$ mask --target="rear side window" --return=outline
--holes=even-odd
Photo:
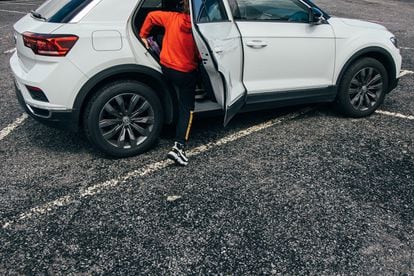
[[[77,15],[89,4],[94,0],[48,0],[35,11],[44,17],[47,22],[56,23],[68,23]]]
[[[214,22],[227,21],[228,19],[223,2],[220,0],[195,0],[194,2],[193,0],[195,21],[198,23],[203,23]]]

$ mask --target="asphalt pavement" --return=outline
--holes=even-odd
[[[379,112],[365,119],[351,119],[340,116],[328,105],[314,105],[239,114],[226,129],[222,127],[222,118],[195,119],[190,145],[191,163],[187,168],[179,168],[165,161],[165,155],[172,143],[171,131],[166,130],[158,145],[148,153],[128,159],[109,159],[93,149],[82,135],[48,128],[29,118],[16,123],[23,113],[14,95],[13,80],[8,63],[13,49],[12,26],[23,14],[39,5],[42,1],[0,1],[0,131],[6,134],[0,140],[0,275],[33,274],[117,274],[174,275],[201,274],[238,275],[278,274],[289,275],[315,274],[322,275],[414,275],[414,74],[409,73],[401,79],[400,85],[387,97]],[[414,2],[391,0],[317,0],[318,4],[332,15],[374,21],[384,25],[398,36],[403,58],[403,69],[414,72]]]

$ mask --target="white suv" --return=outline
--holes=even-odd
[[[397,86],[401,65],[401,57],[395,37],[383,26],[363,21],[331,17],[308,0],[190,0],[194,36],[202,58],[198,90],[205,90],[210,96],[196,103],[196,113],[222,111],[225,126],[235,114],[242,111],[317,102],[334,102],[337,109],[347,116],[360,117],[371,115],[383,101],[386,94]],[[83,129],[90,141],[102,151],[112,156],[125,157],[142,153],[154,145],[164,124],[173,124],[176,111],[176,94],[174,88],[163,78],[158,60],[158,49],[147,50],[137,35],[147,14],[155,10],[173,11],[179,9],[180,0],[50,0],[14,24],[17,51],[9,61],[16,80],[16,90],[19,101],[30,115],[41,122],[73,129]],[[163,28],[154,28],[152,34],[155,48],[162,47]]]

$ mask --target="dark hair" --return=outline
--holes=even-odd
[[[182,12],[188,14],[190,14],[189,0],[184,0],[182,1],[183,3],[183,7]]]

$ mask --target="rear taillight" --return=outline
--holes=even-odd
[[[72,35],[50,34],[40,34],[25,32],[23,36],[24,45],[29,48],[31,48],[36,55],[53,56],[66,56],[67,54],[74,45],[78,39],[78,36]]]

